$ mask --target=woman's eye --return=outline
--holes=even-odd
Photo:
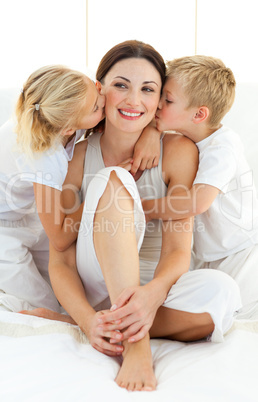
[[[143,91],[148,92],[154,92],[154,89],[149,87],[143,87]]]
[[[114,86],[118,88],[122,88],[122,89],[126,88],[126,85],[123,83],[115,83]]]

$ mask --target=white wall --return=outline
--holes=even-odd
[[[23,83],[33,71],[42,66],[50,64],[64,64],[80,70],[85,69],[86,61],[86,4],[85,0],[1,0],[0,5],[0,56],[1,60],[0,69],[0,87],[21,87]]]
[[[195,53],[213,55],[222,59],[234,72],[238,82],[258,81],[257,67],[258,63],[257,41],[258,37],[258,30],[256,6],[258,0],[132,0],[128,2],[119,0],[2,0],[0,4],[0,38],[1,62],[0,87],[20,87],[32,71],[44,65],[59,63],[87,72],[86,59],[88,60],[88,66],[93,75],[101,58],[110,47],[121,41],[134,38],[150,43],[161,53],[166,60]],[[197,9],[197,26],[195,26]],[[86,19],[86,8],[89,14]]]
[[[197,52],[205,54],[213,55],[222,59],[233,71],[236,78],[237,82],[258,82],[258,73],[257,69],[258,63],[258,53],[257,49],[258,35],[258,4],[257,0],[198,0],[198,6],[197,13],[198,17],[197,32]]]
[[[129,2],[118,0],[88,0],[89,30],[88,40],[89,50],[89,67],[95,69],[104,53],[114,45],[125,40],[132,39],[137,39],[149,43],[157,49],[165,59],[169,60],[177,56],[181,56],[194,53],[195,45],[195,0],[130,0]]]
[[[222,59],[233,71],[238,82],[258,82],[258,76],[257,72],[258,58],[257,44],[258,38],[258,23],[257,0],[132,0],[128,2],[117,0],[88,0],[89,22],[88,48],[89,56],[89,67],[95,69],[104,53],[112,46],[123,40],[135,38],[148,42],[156,48],[166,60],[196,53],[214,56]]]

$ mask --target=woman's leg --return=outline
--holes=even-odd
[[[152,327],[150,333],[152,337],[167,337],[165,338],[181,341],[192,341],[204,338],[211,334],[211,339],[216,342],[223,341],[223,336],[230,328],[233,322],[234,316],[241,306],[241,300],[239,288],[234,280],[228,275],[219,271],[207,269],[201,269],[196,271],[191,271],[181,276],[174,286],[171,289],[163,305],[158,310]]]
[[[201,313],[197,314],[176,310],[161,306],[157,312],[153,325],[151,329],[150,334],[152,338],[165,338],[185,342],[198,340],[203,339],[212,333],[214,329],[214,323],[209,313]]]
[[[134,201],[129,193],[118,178],[115,172],[111,172],[108,184],[99,202],[95,217],[94,223],[97,229],[94,233],[94,244],[97,257],[102,270],[111,301],[112,303],[124,289],[131,286],[136,286],[140,284],[139,273],[139,259],[134,227]],[[123,359],[122,366],[116,378],[117,384],[129,390],[154,390],[156,386],[156,380],[153,371],[149,335],[146,335],[144,339],[134,344],[130,344],[126,341],[123,342],[124,346]],[[109,227],[114,229],[111,236],[110,231],[98,229],[102,227],[105,228]]]

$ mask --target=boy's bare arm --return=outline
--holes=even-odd
[[[196,184],[190,189],[179,187],[175,189],[172,188],[166,197],[154,200],[142,200],[143,208],[146,216],[146,220],[149,221],[153,219],[170,220],[178,220],[183,219],[200,214],[207,211],[219,193],[220,190],[210,185],[204,184]]]

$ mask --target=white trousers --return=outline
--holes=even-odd
[[[97,309],[108,308],[110,305],[108,301],[108,292],[98,260],[96,256],[93,239],[94,218],[98,203],[106,188],[111,172],[115,171],[118,177],[134,200],[134,206],[135,232],[139,250],[140,249],[145,231],[144,222],[145,220],[138,191],[134,179],[126,170],[119,167],[110,167],[100,170],[98,173],[91,181],[87,190],[83,214],[77,242],[77,265],[78,271],[86,291],[86,295],[91,305]],[[202,313],[206,312],[210,314],[215,326],[211,339],[216,342],[223,341],[223,335],[232,325],[234,314],[241,306],[241,300],[238,286],[232,278],[223,272],[205,269],[197,271],[190,271],[182,275],[178,281],[173,285],[163,305],[168,308],[193,313]],[[140,268],[141,284],[148,282],[153,278],[157,262],[140,261]],[[112,228],[105,227],[105,222],[103,222],[103,227],[96,230],[109,230],[111,235]]]
[[[240,289],[241,296],[243,307],[238,311],[237,318],[246,319],[258,319],[258,244],[224,258],[210,262],[205,262],[200,260],[195,257],[194,252],[192,255],[192,259],[191,264],[194,269],[211,269],[221,271],[231,276],[237,283]]]
[[[17,221],[6,221],[0,220],[0,309],[17,312],[24,309],[32,309],[38,307],[44,307],[59,312],[60,306],[51,287],[48,272],[48,262],[49,258],[48,245],[48,239],[39,221],[38,215],[28,215]]]

